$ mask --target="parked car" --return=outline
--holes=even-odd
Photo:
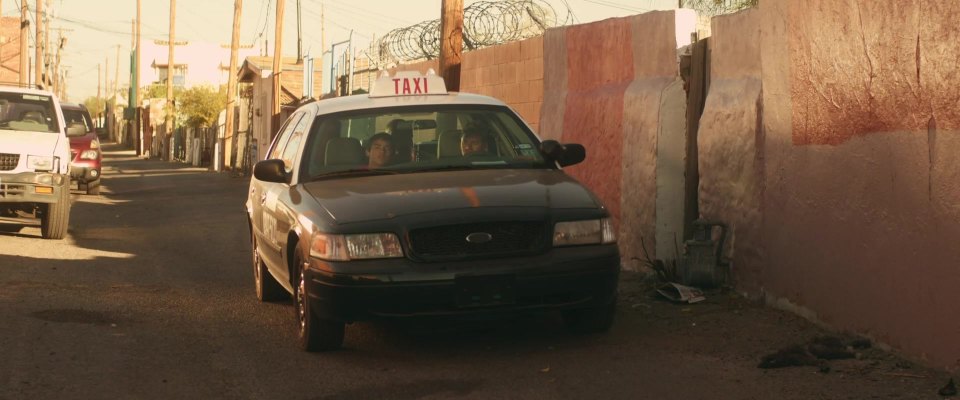
[[[559,311],[568,327],[578,332],[601,332],[610,329],[615,311],[620,258],[610,216],[597,197],[561,169],[584,160],[584,146],[540,140],[518,114],[497,99],[479,95],[446,92],[443,80],[434,74],[401,73],[379,79],[370,94],[322,100],[300,106],[282,125],[264,160],[255,164],[246,204],[257,298],[264,302],[293,295],[302,349],[310,351],[337,349],[342,345],[346,323],[360,320],[423,317],[469,317]],[[481,137],[468,138],[481,129]]]
[[[88,111],[84,105],[73,103],[60,103],[66,126],[66,133],[70,141],[71,155],[71,178],[78,183],[78,189],[82,190],[91,195],[99,194],[100,189],[102,156],[99,139]]]
[[[61,239],[66,235],[70,216],[70,185],[69,164],[70,148],[58,99],[52,92],[9,86],[0,86],[0,231],[17,232],[25,225],[40,225],[42,238]]]

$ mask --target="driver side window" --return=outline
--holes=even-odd
[[[283,151],[289,140],[294,128],[303,115],[302,111],[292,115],[283,126],[273,147],[265,159],[280,159]]]

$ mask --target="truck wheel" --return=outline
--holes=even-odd
[[[257,299],[262,302],[266,302],[280,300],[286,298],[287,293],[284,289],[269,272],[265,263],[261,258],[258,251],[258,242],[255,236],[252,241],[252,260],[254,272],[255,284]]]
[[[70,201],[69,186],[59,188],[61,195],[57,202],[45,205],[41,218],[41,234],[44,239],[62,239],[66,236],[69,221]]]
[[[307,292],[309,290],[306,285],[303,270],[302,251],[298,248],[294,257],[297,274],[295,292],[295,304],[299,327],[298,334],[299,343],[303,350],[311,352],[336,350],[340,348],[344,339],[345,325],[343,321],[319,318],[311,308],[311,301]]]
[[[100,179],[98,178],[97,180],[89,182],[86,185],[86,193],[89,195],[99,195],[100,191]]]

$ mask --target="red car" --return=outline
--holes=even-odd
[[[65,121],[66,133],[70,141],[71,157],[70,175],[73,180],[78,182],[78,188],[92,195],[99,194],[101,174],[101,165],[102,157],[99,140],[89,113],[84,105],[73,103],[62,103],[61,107]]]

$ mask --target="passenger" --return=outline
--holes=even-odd
[[[394,155],[394,150],[393,139],[390,134],[384,133],[379,133],[374,135],[367,141],[365,151],[368,158],[368,168],[372,169],[381,168],[390,164]]]
[[[466,128],[461,138],[461,152],[464,156],[488,154],[489,150],[488,148],[487,135],[475,128]]]

